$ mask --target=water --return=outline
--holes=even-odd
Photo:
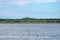
[[[0,40],[60,40],[60,24],[0,24]]]

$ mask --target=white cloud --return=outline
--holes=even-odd
[[[57,0],[17,0],[19,1],[15,2],[15,4],[20,5],[26,5],[32,3],[46,3],[53,2],[57,2]]]
[[[58,0],[0,0],[0,5],[19,5],[23,6],[31,3],[44,3],[55,2],[60,1]]]
[[[24,6],[30,3],[29,1],[18,1],[13,3],[16,5],[19,5]]]

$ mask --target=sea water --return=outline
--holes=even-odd
[[[0,24],[0,40],[60,40],[60,24]]]

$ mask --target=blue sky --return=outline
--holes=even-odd
[[[26,17],[37,18],[60,18],[60,1],[58,0],[0,0],[0,18],[13,18],[11,19],[16,18],[22,18]]]

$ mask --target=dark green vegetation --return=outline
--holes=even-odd
[[[21,19],[0,19],[0,23],[60,23],[60,19],[41,19],[29,18],[23,18]]]

